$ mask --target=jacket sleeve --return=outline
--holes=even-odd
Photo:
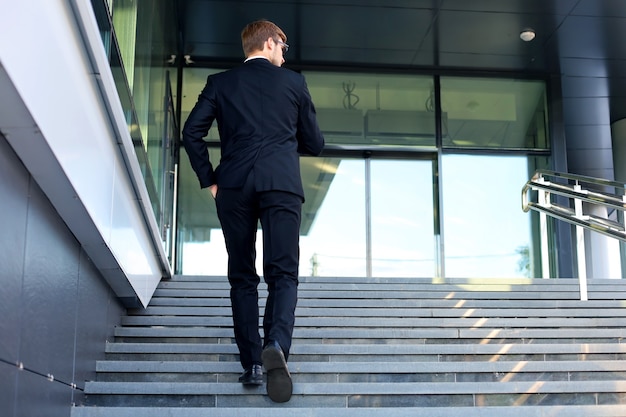
[[[303,81],[303,88],[300,97],[298,123],[296,136],[298,141],[298,152],[303,155],[311,155],[316,156],[320,154],[324,146],[324,138],[321,132],[317,121],[315,108],[310,95],[306,82]]]
[[[191,165],[199,180],[201,188],[206,188],[216,183],[215,174],[213,167],[209,159],[209,155],[207,149],[207,144],[203,139],[207,134],[215,118],[216,112],[216,93],[210,76],[206,84],[188,118],[184,126],[182,133],[182,141],[189,158]]]

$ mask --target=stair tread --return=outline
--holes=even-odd
[[[468,345],[460,344],[350,344],[346,345],[330,344],[301,344],[297,343],[292,345],[291,355],[316,354],[363,354],[378,355],[383,353],[404,355],[411,354],[484,354],[488,355],[501,354],[527,354],[538,353],[553,354],[562,353],[566,354],[581,353],[587,354],[602,353],[626,353],[626,344],[606,343],[593,343],[563,344],[558,343],[542,344],[475,344]],[[151,352],[158,353],[234,353],[238,352],[235,344],[186,343],[154,343],[150,342],[134,343],[107,343],[106,353],[115,353]]]
[[[289,403],[285,403],[263,408],[253,407],[230,408],[226,407],[73,407],[71,417],[204,417],[208,416],[217,417],[248,417],[252,416],[263,417],[292,417],[296,414],[300,417],[315,417],[321,415],[328,417],[413,417],[417,416],[440,417],[479,417],[496,416],[521,417],[624,417],[624,405],[569,405],[538,406],[464,407],[396,407],[392,409],[386,407],[376,408],[360,408],[354,407],[330,408],[324,408],[322,413],[317,408],[299,407],[294,407]]]
[[[400,308],[378,307],[365,307],[343,307],[297,307],[296,312],[297,318],[312,317],[371,317],[384,318],[388,317],[403,318],[444,318],[470,318],[474,317],[483,318],[500,318],[504,317],[521,318],[549,317],[554,318],[609,318],[626,317],[626,309],[622,307],[618,308],[594,307],[584,308],[580,307],[567,309],[549,308],[527,308],[475,307],[452,308],[450,307],[428,308],[421,306],[415,306]],[[231,307],[191,306],[158,306],[152,305],[144,309],[138,309],[128,312],[133,316],[137,317],[150,316],[174,316],[231,317]],[[259,313],[263,313],[262,307]]]
[[[591,360],[587,361],[508,361],[486,362],[395,362],[391,361],[377,362],[305,362],[291,361],[289,365],[291,374],[306,373],[423,373],[485,373],[502,372],[513,373],[536,372],[561,372],[566,371],[577,372],[626,371],[626,361],[618,360]],[[109,361],[97,361],[97,372],[157,372],[196,373],[215,372],[242,373],[240,363],[232,362],[186,361]]]
[[[297,328],[312,327],[352,327],[356,328],[369,327],[422,328],[566,328],[592,327],[597,328],[626,328],[626,317],[600,318],[562,317],[509,317],[505,318],[495,317],[339,317],[320,317],[297,317],[296,324]],[[232,317],[180,316],[124,316],[122,320],[122,326],[206,326],[225,327],[232,326]]]
[[[295,327],[294,332],[294,338],[333,338],[346,339],[357,338],[376,339],[415,338],[419,339],[430,338],[463,339],[526,338],[549,338],[553,339],[566,338],[626,338],[626,328],[612,328],[608,329],[596,328],[566,328],[562,329],[544,328],[540,329],[532,328],[507,329],[509,328],[467,329],[445,328],[365,328],[360,329],[331,327],[305,328]],[[191,327],[119,327],[115,329],[115,336],[148,337],[233,337],[232,329],[227,327],[221,328]]]
[[[583,301],[576,299],[566,299],[562,300],[550,299],[539,300],[535,299],[523,300],[497,299],[468,299],[464,301],[444,299],[384,299],[380,298],[360,299],[337,299],[300,297],[298,301],[298,307],[321,308],[384,308],[388,309],[397,308],[415,309],[421,308],[457,309],[461,307],[470,308],[497,308],[501,309],[530,308],[571,309],[575,310],[582,309],[600,309],[611,308],[622,309],[626,307],[626,300],[593,300]],[[149,308],[153,306],[161,306],[218,307],[230,308],[230,299],[223,297],[219,298],[207,297],[178,297],[154,296],[150,302]],[[265,298],[260,298],[259,303],[262,308],[265,304]]]
[[[561,282],[554,280],[544,280],[537,282],[522,283],[498,282],[482,282],[469,284],[414,282],[387,282],[383,283],[363,282],[351,283],[331,282],[299,282],[299,289],[303,291],[372,291],[376,292],[397,291],[411,291],[420,292],[443,291],[475,292],[481,290],[511,292],[538,291],[549,291],[554,290],[575,292],[579,290],[579,285],[577,281]],[[201,281],[191,282],[164,281],[159,284],[158,289],[220,289],[229,290],[229,282],[225,279],[224,281],[214,282],[205,282]],[[613,285],[592,286],[592,290],[600,289],[604,291],[608,289],[626,291],[625,287],[620,285],[618,281],[614,281]],[[259,285],[259,291],[265,291],[267,286],[263,283]]]
[[[570,285],[579,283],[576,279],[515,278],[505,277],[501,278],[495,277],[477,277],[471,278],[453,277],[443,278],[421,277],[357,277],[343,276],[339,277],[333,276],[301,276],[299,279],[300,283],[326,283],[330,284],[337,283],[373,283],[377,284],[388,283],[409,283],[413,284],[417,283],[430,285],[447,284],[451,283],[468,285],[481,284],[498,284],[517,285],[521,284],[552,285],[556,284],[565,285]],[[161,281],[162,284],[178,282],[227,282],[227,277],[224,275],[175,275],[170,279]],[[604,278],[588,278],[587,281],[590,286],[601,285],[615,285],[620,282],[619,280]]]
[[[626,380],[603,380],[601,381],[523,381],[497,382],[443,382],[379,383],[375,382],[361,383],[295,383],[293,389],[294,395],[416,395],[447,393],[445,395],[464,394],[503,394],[512,393],[535,394],[560,393],[584,393],[588,392],[617,393],[626,391]],[[85,383],[85,394],[167,395],[253,395],[265,394],[265,387],[261,386],[253,388],[245,387],[236,382],[176,382],[109,382],[95,381]]]
[[[375,293],[378,298],[403,299],[445,299],[452,300],[475,299],[494,299],[499,300],[503,298],[508,299],[551,300],[555,299],[562,300],[566,299],[575,300],[579,298],[579,290],[565,291],[546,291],[538,288],[534,291],[462,291],[464,292],[425,290],[420,292],[400,290],[378,291],[364,291],[356,289],[350,291],[329,289],[325,290],[313,290],[299,289],[299,295],[313,298],[346,299],[366,299]],[[157,288],[154,295],[158,297],[165,296],[173,296],[195,298],[229,298],[229,289],[179,289]],[[626,299],[626,292],[608,288],[604,291],[598,291],[588,290],[589,299],[617,299],[622,300]],[[264,290],[258,290],[261,297],[265,296]]]

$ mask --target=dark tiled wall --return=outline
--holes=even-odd
[[[562,77],[563,116],[567,145],[567,154],[568,172],[583,175],[613,180],[613,160],[611,130],[611,103],[608,91],[610,79],[603,77],[590,77],[577,73],[577,61],[570,63],[565,59],[564,70],[568,75]]]
[[[0,416],[8,417],[44,415],[49,417],[70,416],[70,405],[82,403],[84,382],[95,377],[95,361],[103,357],[106,340],[112,340],[113,328],[119,321],[124,309],[41,190],[29,174],[4,137],[0,135]],[[15,365],[21,363],[25,369],[21,370]],[[73,390],[69,384],[75,384],[79,389]]]

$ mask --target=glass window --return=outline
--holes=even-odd
[[[123,66],[128,84],[132,90],[134,78],[135,58],[137,27],[138,4],[136,0],[116,0],[112,9],[112,17],[114,30],[115,32]]]
[[[167,0],[156,0],[148,2],[140,2],[136,0],[116,0],[104,2],[94,2],[94,10],[107,54],[128,127],[150,200],[167,252],[171,256],[174,197],[174,159],[175,143],[178,138],[178,124],[173,103],[176,86],[170,84],[176,81],[175,68],[172,58],[176,52],[176,21],[175,4]]]
[[[179,182],[178,207],[176,273],[191,275],[227,275],[227,255],[223,235],[217,214],[214,200],[208,189],[201,189],[196,175],[193,171],[183,148],[182,147],[179,168]],[[219,149],[214,148],[209,151],[210,161],[219,161],[220,155]]]
[[[536,259],[540,252],[537,239],[533,240],[533,230],[535,223],[532,216],[521,209],[521,188],[536,169],[532,159],[525,156],[472,155],[445,155],[442,159],[443,212],[445,252],[445,273],[447,277],[498,277],[502,278],[523,277],[541,277],[540,262]]]
[[[423,77],[412,75],[392,75],[341,73],[316,73],[304,73],[314,103],[316,107],[319,123],[328,144],[394,146],[435,146],[435,131],[434,94],[432,77]]]
[[[303,207],[300,240],[300,275],[335,276],[430,277],[443,273],[449,277],[540,277],[542,252],[537,233],[537,216],[521,210],[521,188],[541,162],[544,169],[549,157],[520,155],[519,147],[546,149],[544,88],[542,82],[507,80],[478,80],[446,78],[444,83],[447,93],[442,124],[444,131],[444,152],[455,147],[458,154],[442,154],[440,171],[436,165],[434,94],[430,77],[361,74],[305,73],[306,78],[328,146],[324,157],[301,157],[301,170],[306,200]],[[180,163],[178,242],[179,253],[177,273],[225,275],[227,266],[225,246],[214,203],[206,190],[201,190],[183,150]],[[221,70],[187,68],[184,73],[182,119],[186,120],[209,75]],[[219,135],[214,125],[206,139],[210,144],[211,159],[216,165],[219,160]],[[488,149],[502,147],[498,154],[462,154],[464,148]],[[257,270],[262,271],[262,232],[259,228],[257,240]],[[493,139],[492,123],[507,124],[503,134]],[[473,97],[477,105],[467,102],[465,111],[456,101]],[[443,236],[438,225],[440,216],[443,220]],[[442,198],[434,187],[441,184]],[[508,148],[517,150],[511,155],[506,155]],[[444,213],[438,213],[440,198]]]
[[[548,149],[549,145],[547,134],[545,82],[540,81],[505,79],[459,78],[441,77],[442,132],[443,148],[501,148],[524,149]]]

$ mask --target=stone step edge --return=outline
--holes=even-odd
[[[453,354],[476,355],[537,354],[603,354],[626,353],[626,344],[608,343],[585,343],[571,344],[567,343],[527,344],[484,344],[480,345],[448,344],[421,344],[417,345],[409,344],[358,344],[342,345],[304,344],[294,343],[291,348],[291,355],[314,355],[318,354],[331,355],[377,355],[381,354],[414,355]],[[105,349],[105,353],[161,353],[184,354],[223,353],[228,354],[239,353],[235,344],[191,343],[165,343],[143,342],[139,343],[125,342],[108,342]]]
[[[601,381],[522,381],[500,382],[430,382],[394,383],[295,383],[293,387],[293,395],[429,395],[455,395],[468,394],[472,395],[489,394],[522,394],[526,395],[543,394],[587,393],[626,393],[626,380],[603,380]],[[244,387],[239,383],[187,382],[182,383],[160,382],[116,382],[86,381],[84,394],[116,395],[265,395],[265,387]]]
[[[622,307],[616,308],[608,308],[604,305],[591,308],[573,308],[569,309],[553,308],[520,308],[484,307],[473,308],[469,307],[456,308],[444,307],[425,307],[416,305],[398,308],[382,307],[297,307],[296,312],[296,317],[300,317],[383,318],[543,318],[548,317],[552,319],[563,318],[621,318],[626,317],[626,309]],[[229,306],[198,306],[188,305],[170,306],[152,305],[144,309],[130,309],[125,317],[231,317],[232,311]],[[259,308],[259,315],[264,314],[264,308]]]
[[[337,327],[368,328],[477,328],[579,328],[583,327],[594,328],[626,328],[626,317],[551,317],[547,318],[529,317],[405,317],[300,317],[296,317],[296,326],[300,328],[309,327],[322,327],[333,328]],[[198,316],[150,316],[122,316],[121,321],[121,326],[130,326],[195,327],[199,326],[208,327],[225,327],[232,326],[232,317]],[[258,325],[262,325],[261,317]]]
[[[382,283],[391,282],[444,284],[449,283],[471,284],[478,283],[522,284],[534,283],[539,285],[561,283],[565,285],[570,285],[579,281],[575,278],[554,278],[550,279],[540,278],[514,278],[482,277],[467,278],[459,277],[438,278],[436,277],[343,277],[321,276],[312,276],[304,275],[299,277],[300,282],[331,283],[351,283],[355,282],[372,283]],[[161,282],[165,283],[170,282],[227,282],[227,277],[224,275],[178,275],[178,274],[169,279],[163,279]],[[613,285],[620,282],[619,280],[607,278],[587,278],[588,284],[609,284]]]
[[[595,328],[567,328],[561,329],[555,328],[535,329],[519,328],[515,329],[501,328],[472,329],[468,328],[422,328],[418,329],[408,328],[397,329],[379,328],[363,328],[359,329],[335,327],[331,328],[301,328],[296,325],[294,332],[294,339],[339,339],[344,340],[357,339],[453,339],[457,340],[470,339],[482,339],[486,340],[511,338],[518,339],[583,339],[604,338],[621,339],[626,338],[626,328],[613,328],[609,329]],[[113,334],[118,337],[152,337],[228,338],[233,337],[232,327],[215,328],[197,327],[170,327],[166,328],[154,327],[116,327]]]
[[[420,309],[447,310],[478,309],[499,309],[503,310],[524,309],[544,309],[562,311],[613,309],[626,309],[626,300],[595,300],[583,301],[570,299],[566,300],[547,299],[539,300],[505,300],[489,299],[467,300],[425,299],[420,300],[406,299],[327,299],[305,298],[300,297],[298,301],[298,308],[311,309],[355,309],[359,310],[378,309],[405,309],[409,310]],[[149,308],[193,308],[216,309],[230,309],[231,305],[230,298],[204,298],[162,297],[156,296],[151,299]],[[259,299],[260,312],[265,308],[265,299]],[[131,309],[128,314],[146,310]]]
[[[528,373],[593,372],[626,372],[626,361],[620,360],[591,360],[589,361],[510,361],[488,362],[334,362],[304,362],[290,361],[289,368],[292,374],[390,374],[455,373],[459,374],[468,373],[504,373],[508,375]],[[241,373],[242,369],[239,362],[190,361],[123,361],[105,360],[96,362],[96,372],[107,373]]]
[[[462,291],[408,291],[404,290],[382,291],[371,290],[367,291],[354,290],[350,291],[340,290],[304,290],[299,290],[299,298],[344,299],[358,299],[365,300],[373,298],[380,299],[402,299],[421,300],[436,299],[459,300],[558,300],[579,300],[579,291],[521,291],[517,292],[507,291]],[[225,299],[229,297],[229,289],[216,290],[212,289],[156,289],[153,296],[158,297],[211,298]],[[626,300],[626,291],[617,291],[613,290],[599,291],[588,290],[588,296],[591,301],[603,299],[612,300]],[[259,290],[259,297],[266,298],[267,291]]]
[[[554,282],[550,283],[534,284],[479,283],[471,285],[447,283],[439,284],[419,283],[308,283],[299,283],[299,291],[352,291],[375,292],[406,291],[419,293],[424,292],[449,292],[470,293],[479,291],[490,292],[571,292],[575,293],[581,291],[578,283],[559,284]],[[230,290],[228,282],[182,282],[160,283],[157,288],[161,290]],[[612,285],[589,285],[588,290],[593,292],[600,291],[604,292],[611,291],[626,292],[626,285],[617,280]],[[266,292],[267,288],[266,284],[260,284],[258,288],[260,292]]]
[[[495,416],[518,417],[624,417],[624,405],[580,405],[536,406],[462,407],[408,407],[386,408],[293,408],[287,403],[284,405],[261,408],[176,407],[73,407],[71,411],[71,417],[227,417],[292,417],[296,415],[300,417],[316,417],[322,415],[326,417],[413,417],[417,416],[440,417],[478,417]]]

